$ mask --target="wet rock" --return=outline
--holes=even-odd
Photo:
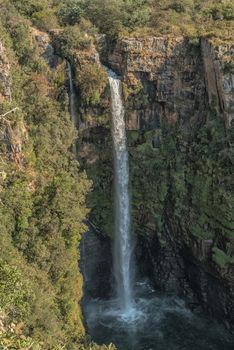
[[[229,267],[228,271],[223,270],[211,263],[210,257],[213,244],[213,240],[203,240],[197,239],[185,240],[186,235],[181,232],[177,232],[181,229],[177,227],[168,219],[163,232],[164,242],[160,241],[160,235],[154,231],[150,231],[146,226],[144,235],[139,236],[138,245],[138,254],[137,258],[140,263],[140,271],[142,275],[147,275],[157,288],[168,293],[172,293],[182,297],[193,311],[198,312],[204,311],[212,317],[225,325],[230,331],[234,331],[234,291],[233,268]]]
[[[98,231],[89,224],[89,230],[84,234],[80,243],[80,251],[81,255],[80,264],[80,268],[83,276],[84,284],[84,294],[85,298],[106,298],[110,295],[111,291],[111,283],[112,259],[112,255],[111,242],[109,238],[105,237]]]

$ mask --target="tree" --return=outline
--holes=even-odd
[[[11,0],[11,1],[18,11],[22,14],[28,16],[32,16],[33,13],[39,11],[43,10],[44,7],[45,9],[46,3],[48,7],[48,5],[46,0],[39,0],[41,1],[33,0],[23,0],[25,1],[19,0]]]
[[[25,278],[18,268],[10,265],[6,263],[2,260],[0,260],[0,309],[2,309],[13,317],[19,319],[25,316],[29,313],[30,307],[29,300],[31,291],[29,285],[29,281],[25,280]]]
[[[101,33],[104,33],[110,36],[116,36],[123,26],[124,16],[122,5],[123,4],[122,0],[88,0],[84,5],[84,12],[86,17],[93,22],[96,27],[98,27]]]
[[[61,8],[58,13],[59,20],[62,25],[74,25],[80,22],[81,17],[83,12],[82,9],[82,5],[80,0],[68,0],[64,2]]]

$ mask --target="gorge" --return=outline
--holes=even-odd
[[[108,69],[112,111],[112,134],[114,154],[115,202],[115,227],[113,256],[113,267],[114,283],[112,276],[112,289],[109,296],[104,298],[85,298],[84,305],[84,312],[87,324],[87,329],[93,340],[99,344],[106,343],[114,343],[121,350],[140,349],[155,349],[159,350],[174,349],[227,349],[231,349],[233,345],[232,338],[218,325],[199,315],[195,315],[187,308],[182,300],[169,294],[161,293],[153,288],[152,282],[140,273],[139,260],[135,262],[134,243],[130,232],[131,211],[130,213],[128,174],[128,157],[126,143],[123,100],[121,88],[121,81],[116,74]],[[82,251],[83,259],[86,259],[86,250],[83,246]],[[135,271],[138,271],[136,281],[134,281]],[[94,258],[93,263],[97,265],[98,261]],[[98,274],[103,273],[101,268]],[[84,272],[85,261],[82,268]],[[130,259],[133,253],[134,259]],[[96,297],[100,296],[97,291]]]
[[[22,350],[232,350],[234,342],[234,97],[234,2],[226,0],[0,0],[0,348]]]
[[[219,142],[222,132],[220,126],[225,115],[233,115],[230,100],[232,88],[227,88],[230,77],[228,73],[223,73],[221,60],[217,71],[217,58],[215,58],[217,79],[223,82],[223,87],[212,84],[213,75],[205,70],[204,62],[209,62],[209,67],[213,67],[214,52],[210,55],[211,46],[206,42],[196,48],[187,40],[181,37],[176,40],[152,37],[145,39],[125,39],[118,42],[109,57],[109,65],[122,75],[123,96],[125,100],[125,115],[130,165],[130,186],[132,202],[132,221],[137,240],[136,253],[139,275],[149,277],[156,289],[182,297],[194,312],[202,307],[205,312],[225,323],[228,328],[232,328],[233,319],[232,315],[232,267],[222,270],[212,260],[218,252],[213,245],[222,243],[214,240],[214,236],[209,227],[214,226],[207,205],[213,205],[206,193],[208,184],[202,180],[201,175],[194,173],[194,163],[199,164],[201,155],[199,148],[203,141],[211,148],[216,147],[214,143]],[[83,104],[80,117],[84,119],[86,114],[90,116],[86,124],[81,152],[87,172],[96,179],[95,193],[99,201],[100,209],[93,207],[91,215],[99,226],[107,235],[113,232],[111,203],[115,203],[113,197],[109,197],[113,177],[111,168],[113,163],[110,149],[111,143],[108,121],[96,122],[95,115],[109,113],[106,105],[109,93],[105,87],[98,104],[94,107]],[[206,96],[210,88],[214,90],[213,95],[225,100],[227,110],[223,114],[218,103],[214,108],[211,99],[210,106]],[[210,132],[206,128],[206,118],[210,119],[209,124],[221,133],[215,135],[212,144],[199,131]],[[106,285],[107,296],[112,277],[103,278],[102,273],[96,271],[101,281],[100,286]],[[215,169],[219,151],[209,158]],[[100,264],[105,272],[109,270],[102,258]],[[209,181],[203,167],[200,163],[199,168],[205,178]],[[99,174],[100,186],[94,173]],[[101,63],[97,59],[95,63],[98,68]],[[199,194],[204,191],[204,201]],[[107,257],[107,263],[111,263],[111,257]],[[231,224],[227,223],[225,227],[230,227],[231,236]],[[98,297],[94,289],[91,294]],[[96,281],[94,269],[92,278]],[[225,286],[222,281],[224,277],[226,281]],[[85,65],[90,63],[80,60]],[[104,256],[108,255],[105,249]]]

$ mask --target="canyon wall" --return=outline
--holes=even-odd
[[[122,75],[124,95],[126,102],[126,116],[129,133],[129,149],[133,168],[138,167],[138,173],[133,170],[132,184],[133,192],[154,191],[152,176],[159,177],[160,165],[156,163],[154,168],[141,182],[136,178],[147,172],[147,168],[137,165],[148,157],[148,165],[154,156],[152,152],[143,151],[140,157],[138,150],[142,150],[142,145],[163,151],[160,147],[163,129],[167,123],[166,132],[172,131],[168,125],[175,126],[171,136],[175,141],[175,170],[166,171],[163,175],[171,177],[167,182],[168,190],[164,195],[163,204],[158,202],[156,197],[161,194],[160,189],[150,196],[141,196],[140,202],[133,193],[133,214],[136,225],[135,229],[139,234],[139,241],[138,260],[143,273],[148,272],[157,287],[168,292],[174,292],[185,298],[194,310],[200,306],[214,317],[225,323],[228,328],[233,328],[233,258],[224,263],[214,257],[217,248],[233,257],[233,218],[231,219],[230,234],[229,238],[225,237],[224,230],[214,227],[215,234],[208,233],[211,222],[204,221],[201,225],[199,234],[190,227],[196,225],[202,212],[198,216],[195,207],[192,215],[187,208],[183,208],[178,215],[176,211],[183,200],[186,207],[194,206],[194,186],[184,174],[181,177],[180,170],[189,172],[190,166],[184,167],[183,158],[192,163],[194,145],[198,142],[197,136],[202,128],[216,116],[224,126],[222,136],[231,125],[234,103],[233,71],[228,70],[228,63],[233,54],[233,44],[216,46],[206,39],[197,42],[179,38],[152,38],[142,39],[124,39],[118,42],[114,50],[109,57],[110,66]],[[161,228],[157,223],[157,207],[162,204]],[[181,184],[177,185],[173,177],[178,177]],[[172,191],[185,192],[183,196]],[[143,185],[147,180],[152,186]],[[164,185],[164,178],[157,188]],[[198,196],[202,197],[202,185]],[[150,206],[145,205],[144,201],[149,201]],[[170,186],[174,187],[170,194]],[[182,189],[182,182],[186,183]],[[168,167],[173,167],[172,162]]]
[[[80,266],[81,271],[83,276],[84,288],[84,293],[83,302],[85,303],[86,299],[93,298],[93,299],[98,298],[104,299],[108,297],[111,293],[112,275],[112,264],[111,243],[110,239],[105,236],[95,227],[90,222],[88,225],[88,230],[83,236],[79,248],[81,257]]]
[[[109,57],[109,61],[112,68],[117,70],[123,77],[124,84],[126,84],[127,95],[127,126],[129,130],[140,130],[145,131],[160,128],[161,119],[165,118],[174,124],[178,119],[183,126],[183,129],[189,132],[191,126],[190,124],[193,118],[197,120],[204,110],[204,106],[206,105],[204,81],[202,77],[204,73],[201,59],[197,53],[198,48],[183,38],[152,38],[143,39],[128,39],[118,42],[114,51]]]
[[[216,45],[207,39],[189,40],[184,38],[149,37],[145,38],[125,38],[118,41],[111,52],[104,59],[110,67],[122,76],[123,96],[125,102],[128,143],[130,157],[133,229],[137,237],[136,255],[140,274],[148,276],[158,289],[171,293],[175,293],[184,298],[192,309],[205,311],[226,325],[228,329],[233,329],[233,250],[233,200],[231,176],[233,169],[230,153],[232,122],[234,111],[234,79],[232,65],[234,47],[229,43]],[[72,62],[76,90],[78,98],[77,107],[79,114],[78,137],[77,142],[80,164],[93,182],[93,188],[87,199],[88,205],[91,209],[90,219],[107,236],[113,236],[113,161],[110,129],[111,125],[109,91],[107,76],[95,46],[91,45],[90,49],[78,51]],[[112,268],[110,239],[90,230],[81,243],[81,253],[86,248],[87,256],[82,253],[81,265],[85,282],[85,292],[94,297],[108,295],[111,288],[111,272]],[[23,124],[16,131],[3,121],[2,138],[19,167],[23,160],[20,142],[27,138]],[[64,63],[51,45],[49,35],[34,30],[32,35],[37,44],[38,53],[45,57],[50,66],[65,69]],[[11,80],[6,52],[1,43],[0,48],[1,61],[0,65],[1,83],[0,98],[4,103],[11,99]]]
[[[192,309],[205,311],[226,325],[228,329],[233,329],[233,217],[230,202],[224,208],[209,197],[208,187],[213,180],[213,192],[219,187],[225,194],[229,192],[226,180],[231,173],[232,165],[226,174],[218,174],[219,163],[224,159],[222,146],[214,155],[219,138],[223,138],[230,131],[234,103],[233,74],[230,63],[233,58],[233,44],[216,45],[208,40],[190,40],[183,38],[149,37],[147,38],[125,38],[118,41],[111,53],[103,58],[113,70],[122,76],[130,159],[133,227],[138,239],[136,252],[140,275],[148,275],[158,289],[178,294],[186,300]],[[83,164],[94,182],[94,191],[90,194],[91,215],[102,230],[109,235],[113,234],[112,195],[113,175],[111,167],[112,158],[110,132],[109,92],[108,84],[101,82],[98,100],[93,103],[88,103],[80,95],[80,148]],[[92,48],[92,55],[86,55],[97,70],[102,68],[98,54]],[[85,65],[84,55],[77,53],[78,71]],[[210,128],[218,131],[216,136],[209,138]],[[79,91],[79,73],[77,73],[77,87]],[[219,210],[215,219],[215,210]],[[227,221],[221,220],[227,216]]]

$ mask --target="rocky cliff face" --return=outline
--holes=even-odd
[[[201,118],[206,104],[204,79],[202,77],[204,74],[201,57],[197,53],[197,47],[183,38],[175,38],[153,37],[145,39],[126,39],[118,42],[113,53],[110,55],[109,60],[111,67],[116,70],[123,76],[123,80],[126,85],[128,90],[127,103],[127,127],[131,130],[151,130],[160,126],[161,119],[165,118],[173,123],[179,121],[188,132],[194,117]]]
[[[232,69],[230,69],[230,63],[233,58],[234,52],[234,45],[230,44],[215,46],[206,39],[202,39],[201,44],[203,61],[205,70],[205,76],[206,88],[208,95],[210,105],[215,104],[217,112],[223,115],[225,121],[226,127],[230,127],[232,119],[234,118],[234,73]]]
[[[160,148],[165,137],[165,122],[169,128],[168,137],[176,140],[175,147],[182,156],[191,155],[191,144],[197,144],[197,133],[211,116],[212,109],[224,123],[226,129],[230,128],[233,115],[234,98],[233,93],[233,74],[230,64],[233,53],[233,45],[216,46],[204,39],[200,43],[181,38],[150,37],[152,38],[129,38],[118,41],[108,60],[108,65],[123,77],[123,96],[126,108],[126,121],[130,156],[133,199],[133,223],[138,236],[138,244],[136,252],[140,273],[149,276],[156,287],[169,293],[173,292],[183,297],[193,310],[203,309],[231,329],[233,328],[233,264],[230,259],[221,266],[212,259],[213,248],[217,246],[225,252],[231,254],[231,239],[224,239],[222,235],[214,237],[198,237],[193,235],[192,228],[201,214],[186,218],[186,212],[177,219],[175,213],[177,203],[171,193],[174,179],[171,170],[172,163],[166,165],[166,155],[162,160],[165,165],[154,163],[165,150]],[[90,50],[77,52],[73,65],[78,96],[80,161],[93,181],[93,190],[88,199],[88,203],[92,209],[91,218],[106,234],[111,235],[113,230],[112,196],[113,174],[110,127],[109,90],[106,77],[95,47],[91,46]],[[81,252],[85,247],[86,255],[82,254],[81,262],[87,295],[105,297],[110,290],[111,260],[110,242],[91,230],[81,242]],[[39,52],[45,58],[52,68],[63,64],[52,48],[48,34],[33,31],[32,36]],[[10,69],[4,47],[0,45],[1,61],[1,99],[11,100],[11,86]],[[193,206],[188,183],[184,206]],[[157,215],[162,215],[162,226],[157,225]],[[163,194],[157,189],[165,187],[165,177],[168,188],[163,190]],[[207,224],[203,224],[202,229],[207,232]],[[161,195],[164,199],[161,204],[158,199]],[[158,183],[156,187],[154,182],[158,176]],[[160,174],[160,165],[165,171]],[[91,77],[87,82],[87,73]],[[145,150],[152,148],[150,152]]]
[[[123,97],[125,101],[131,172],[131,184],[133,196],[133,224],[138,237],[138,244],[136,252],[140,274],[149,276],[157,288],[183,297],[194,310],[203,310],[225,324],[227,328],[233,329],[233,245],[233,229],[222,223],[221,231],[215,225],[213,220],[203,220],[203,216],[213,215],[213,207],[206,213],[202,198],[206,188],[202,186],[208,181],[210,174],[214,183],[215,168],[208,169],[210,161],[205,144],[201,145],[200,133],[216,115],[219,121],[225,128],[220,133],[220,137],[224,137],[231,124],[234,103],[232,62],[233,58],[233,44],[214,45],[206,39],[196,41],[183,38],[150,37],[120,39],[108,57],[108,65],[123,77]],[[78,150],[81,164],[86,170],[88,175],[93,181],[93,190],[88,198],[88,204],[91,208],[91,218],[105,234],[112,235],[113,229],[113,199],[112,194],[113,174],[110,127],[109,90],[106,76],[96,49],[92,44],[88,49],[78,51],[72,61],[78,98],[79,128]],[[87,295],[106,297],[106,291],[110,291],[110,278],[111,270],[110,243],[91,230],[84,238],[80,248],[87,253],[82,254],[81,262]],[[201,174],[201,184],[192,183],[191,177],[199,176],[201,159],[206,159],[205,172]],[[222,173],[218,178],[217,183],[220,188],[226,180]],[[211,137],[205,141],[213,147]],[[197,148],[201,147],[201,153],[196,156]],[[199,234],[194,230],[199,225]],[[221,254],[214,259],[214,253]],[[208,208],[211,205],[207,198]]]
[[[22,144],[27,138],[27,131],[24,124],[23,119],[19,120],[17,127],[14,123],[11,123],[9,118],[13,114],[17,112],[18,108],[16,106],[15,108],[11,107],[12,97],[11,89],[12,89],[11,65],[8,59],[8,53],[1,40],[0,41],[0,122],[1,126],[0,139],[1,144],[2,158],[0,165],[1,172],[3,179],[6,175],[3,169],[4,169],[4,158],[13,160],[17,167],[21,167],[23,160],[22,148]]]
[[[188,152],[190,143],[196,143],[196,133],[211,117],[211,109],[222,119],[226,129],[230,127],[233,116],[234,97],[233,82],[233,72],[228,68],[233,56],[233,45],[229,44],[225,45],[215,46],[206,39],[202,39],[200,43],[181,38],[151,38],[142,39],[124,39],[119,41],[109,57],[110,66],[121,74],[123,78],[123,87],[127,110],[126,117],[127,127],[130,131],[139,131],[129,141],[130,151],[133,168],[138,160],[136,145],[144,143],[150,138],[153,147],[157,147],[160,142],[162,124],[166,122],[171,125],[177,125],[177,149],[182,154]],[[160,231],[154,224],[155,220],[152,211],[146,209],[143,216],[141,206],[134,220],[139,222],[137,230],[140,232],[139,245],[137,252],[143,274],[148,273],[156,286],[163,290],[176,293],[184,297],[193,309],[201,307],[215,318],[225,323],[228,328],[234,328],[233,311],[233,289],[234,285],[233,272],[233,262],[221,267],[212,260],[212,250],[217,239],[203,238],[194,236],[191,229],[191,225],[195,225],[196,221],[181,217],[178,221],[174,215],[175,208],[169,189],[168,196],[169,200],[164,201],[163,227]],[[136,183],[136,177],[132,184],[133,190]],[[193,199],[186,204],[192,206]],[[158,177],[156,168],[153,176]],[[187,197],[191,189],[188,188]],[[148,170],[144,168],[144,174]],[[148,181],[152,182],[149,176]]]
[[[9,61],[8,56],[9,53],[0,39],[0,115],[1,131],[0,135],[2,158],[5,157],[13,161],[17,168],[22,168],[24,161],[24,155],[22,150],[23,146],[28,140],[28,131],[26,127],[23,114],[19,107],[12,104],[12,95],[13,83],[12,83],[14,71]],[[47,61],[51,68],[56,68],[59,64],[62,71],[64,68],[63,60],[56,55],[52,46],[50,38],[48,34],[31,27],[31,44],[35,52],[36,53]],[[0,167],[4,169],[4,166]]]
[[[0,104],[5,99],[11,100],[11,83],[10,66],[7,55],[6,50],[3,44],[4,43],[0,41]]]
[[[214,45],[206,39],[201,39],[201,43],[187,40],[182,37],[176,38],[153,37],[144,39],[124,39],[118,42],[114,50],[109,57],[109,62],[112,68],[122,74],[124,83],[128,86],[130,99],[132,100],[133,95],[137,95],[135,107],[131,108],[133,102],[129,100],[129,106],[127,118],[127,128],[146,130],[159,126],[162,116],[173,122],[179,120],[187,128],[196,116],[196,124],[199,115],[203,114],[208,103],[215,106],[225,119],[226,125],[230,126],[234,115],[233,78],[233,72],[230,66],[233,59],[234,51],[233,44]],[[143,94],[143,101],[139,101],[140,93]]]
[[[111,277],[112,263],[111,245],[111,241],[99,231],[89,222],[89,230],[84,234],[80,243],[80,247],[81,259],[80,266],[83,277],[84,283],[84,302],[88,298],[106,298],[110,295],[111,291],[111,287],[112,281]]]
[[[200,142],[200,132],[217,116],[218,123],[222,124],[226,130],[230,128],[233,115],[234,100],[232,63],[233,57],[233,44],[214,45],[206,39],[199,41],[182,38],[149,37],[147,38],[127,38],[119,40],[108,57],[108,65],[120,74],[123,80],[123,97],[125,101],[130,159],[133,208],[133,222],[135,230],[138,234],[138,246],[136,252],[140,273],[149,276],[157,288],[183,296],[193,310],[203,310],[225,324],[229,329],[233,329],[233,290],[232,231],[225,237],[223,224],[221,231],[216,227],[210,229],[212,220],[200,223],[204,215],[210,216],[199,198],[204,196],[206,189],[203,185],[209,177],[209,156]],[[92,216],[105,233],[111,234],[111,208],[113,201],[110,196],[113,181],[110,130],[110,117],[107,85],[100,85],[100,100],[92,104],[86,102],[81,98],[81,118],[86,121],[81,126],[83,138],[80,148],[84,164],[94,181],[94,191],[91,197]],[[190,177],[199,177],[199,159],[207,158],[205,172],[201,174],[200,194]],[[91,59],[94,65],[100,66],[99,56],[92,51]],[[219,188],[224,182],[223,175],[218,176]],[[197,147],[201,147],[201,155],[195,157]],[[214,252],[222,255],[214,259]],[[212,138],[208,141],[212,150]],[[199,234],[194,230],[199,225]],[[226,135],[223,129],[220,137]],[[208,207],[213,205],[207,199]],[[82,56],[82,64],[86,64]],[[79,87],[79,73],[77,79]]]

